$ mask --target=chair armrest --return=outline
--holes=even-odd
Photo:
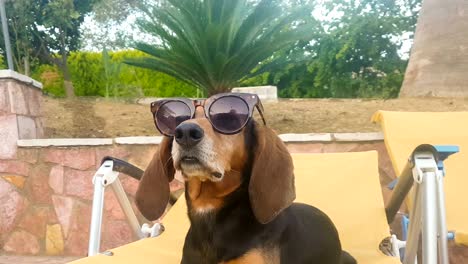
[[[123,160],[116,158],[108,156],[107,156],[102,159],[101,164],[108,160],[112,160],[113,162],[113,170],[116,171],[123,173],[130,176],[135,179],[139,180],[142,178],[144,171],[141,169]]]

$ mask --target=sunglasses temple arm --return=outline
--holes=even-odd
[[[256,107],[263,121],[264,125],[267,125],[266,121],[263,114],[263,106],[261,104],[257,104],[257,106]]]

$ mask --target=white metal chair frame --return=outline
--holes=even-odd
[[[90,235],[88,251],[88,256],[93,256],[99,253],[101,237],[101,230],[104,205],[104,194],[106,187],[111,186],[126,217],[130,224],[132,230],[136,237],[140,238],[155,237],[161,234],[164,230],[164,226],[159,223],[153,224],[149,221],[142,223],[139,222],[128,198],[118,177],[119,173],[114,166],[114,160],[105,160],[95,174],[93,178],[94,191],[92,209],[92,215],[90,229]]]
[[[408,162],[399,178],[394,190],[389,204],[386,209],[388,222],[391,223],[404,200],[413,188],[413,205],[409,214],[410,222],[409,226],[408,237],[406,241],[399,241],[394,235],[392,239],[395,253],[400,258],[399,249],[405,247],[405,254],[402,262],[405,264],[413,264],[417,263],[417,252],[421,236],[422,244],[422,264],[448,264],[448,249],[447,245],[448,235],[446,224],[445,195],[444,190],[444,170],[442,161],[439,157],[438,147],[430,145],[420,145],[414,151],[410,157]],[[452,149],[446,156],[458,152],[458,147],[448,147]]]

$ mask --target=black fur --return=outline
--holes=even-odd
[[[285,210],[269,223],[264,225],[257,221],[252,211],[249,200],[248,187],[252,165],[253,153],[256,146],[255,123],[251,121],[245,129],[246,137],[245,146],[249,151],[249,161],[246,165],[243,172],[243,182],[240,188],[227,196],[223,207],[216,213],[196,214],[191,212],[190,198],[186,195],[189,211],[191,226],[186,237],[183,253],[182,264],[214,264],[238,258],[252,249],[279,249],[281,263],[286,264],[351,264],[356,263],[354,259],[342,251],[337,231],[330,219],[317,208],[303,204],[295,203]]]

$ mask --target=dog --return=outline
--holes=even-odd
[[[169,182],[173,180],[176,170],[180,171],[185,181],[185,194],[191,226],[186,236],[182,256],[181,264],[238,264],[242,263],[261,264],[353,264],[357,262],[351,255],[342,250],[337,230],[327,215],[313,206],[293,202],[295,198],[294,176],[292,159],[285,145],[271,128],[254,120],[252,116],[252,109],[257,107],[263,119],[263,108],[258,107],[259,99],[255,95],[245,94],[238,95],[225,94],[218,97],[245,97],[253,100],[245,104],[250,106],[249,111],[236,109],[244,106],[233,98],[224,99],[223,105],[217,105],[221,113],[212,113],[216,103],[193,101],[172,101],[174,106],[165,104],[167,109],[162,114],[153,109],[156,125],[165,136],[141,179],[136,195],[136,204],[144,216],[150,220],[157,220],[164,212],[170,196]],[[186,111],[181,122],[174,122],[179,116],[173,116],[177,111],[181,112]],[[182,102],[190,107],[190,113],[183,109]],[[232,109],[228,111],[223,109],[230,103]],[[237,111],[238,115],[229,117],[232,111]],[[235,119],[240,119],[228,124],[221,123]],[[239,124],[245,122],[239,130]],[[258,102],[254,107],[254,99]]]

